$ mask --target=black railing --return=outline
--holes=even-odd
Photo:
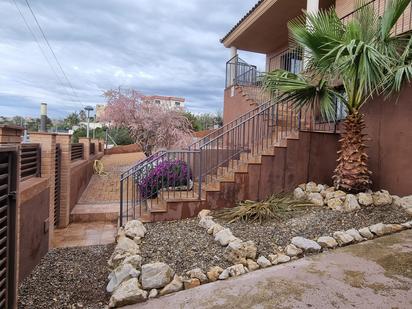
[[[41,151],[40,144],[22,144],[21,151],[21,171],[20,176],[22,181],[26,180],[32,177],[41,177]]]
[[[82,160],[84,157],[84,145],[81,143],[73,143],[75,144],[71,144],[71,161],[80,160]]]
[[[342,17],[341,20],[346,23],[354,19],[360,10],[364,7],[368,7],[373,8],[374,12],[378,12],[379,16],[382,16],[389,2],[388,0],[374,0],[367,2],[363,5],[357,9]],[[412,8],[410,3],[409,5],[392,29],[392,35],[399,35],[406,32],[410,31],[412,28]]]
[[[60,210],[61,188],[61,149],[60,144],[56,144],[55,153],[55,173],[54,177],[55,177],[54,198],[54,225],[56,228],[59,224],[60,218]]]
[[[316,111],[309,109],[296,111],[291,102],[280,103],[274,98],[250,112],[193,144],[186,150],[173,150],[159,152],[140,162],[121,175],[120,184],[120,201],[121,225],[133,218],[141,217],[148,211],[153,212],[165,210],[165,200],[202,199],[205,195],[205,189],[228,176],[251,159],[255,158],[266,151],[271,151],[271,147],[285,142],[287,137],[297,136],[299,131],[336,132],[336,122],[323,122]],[[184,170],[183,174],[179,171]]]
[[[236,55],[226,63],[226,88],[232,86],[241,85],[252,84],[256,83],[258,71],[256,66],[249,64]]]

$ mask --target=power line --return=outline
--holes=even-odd
[[[37,18],[28,1],[29,0],[25,0],[25,2],[31,13],[43,37],[53,56],[64,77],[66,80],[73,93],[77,99],[80,104],[81,102],[71,83],[57,57],[46,36],[44,32],[39,23]]]
[[[60,77],[57,73],[43,49],[37,37],[31,28],[26,19],[24,15],[21,11],[16,1],[17,0],[13,0],[14,3],[17,9],[27,28],[32,36],[36,42],[42,54],[49,66],[53,73],[56,77],[58,81],[68,96],[71,96],[66,92],[66,87]]]

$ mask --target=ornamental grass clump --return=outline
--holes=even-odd
[[[192,173],[190,168],[187,163],[181,160],[174,160],[172,161],[162,161],[151,170],[149,172],[139,183],[139,189],[141,197],[145,199],[153,198],[157,197],[159,191],[164,188],[181,189],[182,186],[186,186],[188,190],[192,179]]]
[[[231,208],[226,208],[216,214],[215,217],[220,218],[230,223],[239,221],[248,222],[257,222],[261,223],[270,220],[275,220],[279,221],[283,220],[286,216],[291,214],[292,212],[303,211],[315,206],[314,204],[309,201],[303,200],[296,200],[291,195],[283,194],[275,194],[263,201],[259,202],[247,200],[242,202],[239,202],[237,207]]]

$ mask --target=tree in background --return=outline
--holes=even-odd
[[[135,143],[141,147],[146,155],[151,155],[156,149],[163,148],[169,149],[173,147],[179,147],[186,146],[191,140],[191,124],[181,111],[164,107],[160,105],[143,102],[143,95],[139,92],[133,89],[117,89],[105,91],[104,95],[107,101],[107,107],[101,120],[110,122],[110,125],[116,128],[127,128]]]
[[[65,118],[64,119],[64,125],[67,129],[71,129],[74,126],[79,125],[80,121],[80,118],[78,113],[76,112],[74,112],[70,114]]]

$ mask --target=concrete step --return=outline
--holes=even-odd
[[[119,217],[120,203],[100,203],[98,204],[77,204],[73,209],[70,215],[70,223],[100,222],[108,222],[117,223]]]

